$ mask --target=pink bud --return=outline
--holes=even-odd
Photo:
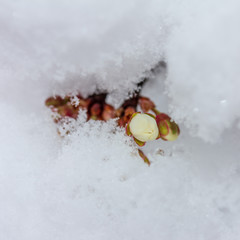
[[[96,104],[93,104],[90,110],[91,116],[99,116],[101,113],[101,105],[98,103],[94,103]]]
[[[83,109],[88,109],[89,106],[91,102],[91,99],[89,98],[85,99],[81,98],[79,98],[79,102],[78,107],[82,108]]]
[[[155,105],[149,98],[145,97],[139,97],[139,104],[143,112],[145,113],[149,111],[154,108],[155,108]]]
[[[50,98],[46,99],[45,104],[46,106],[53,107],[57,107],[63,105],[63,103],[64,103],[62,98],[59,96],[55,96],[57,97],[48,97]]]
[[[173,121],[171,119],[167,114],[161,113],[156,116],[156,119],[160,134],[160,137],[164,140],[169,141],[173,141],[177,139],[180,133],[180,130],[177,124]]]
[[[61,116],[62,117],[67,117],[76,118],[77,116],[77,112],[71,104],[65,104],[65,105],[58,107],[58,112]]]
[[[115,110],[112,106],[108,104],[104,104],[103,113],[102,111],[102,116],[103,120],[107,121],[108,120],[113,118],[117,115],[115,115]]]

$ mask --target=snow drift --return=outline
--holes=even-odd
[[[240,3],[236,1],[210,0],[205,2],[185,0],[179,1],[154,0],[150,1],[73,1],[32,1],[22,0],[17,2],[1,0],[0,17],[0,123],[0,211],[0,230],[2,239],[70,240],[74,239],[167,239],[217,239],[222,240],[239,238],[240,207],[239,178],[239,113],[240,99],[238,89],[240,36],[238,29]],[[160,141],[148,144],[144,150],[153,164],[148,168],[137,155],[135,145],[113,121],[107,123],[85,122],[83,117],[73,124],[74,131],[64,140],[58,136],[48,110],[44,105],[44,100],[51,95],[79,92],[86,96],[97,90],[108,90],[111,94],[109,101],[113,104],[118,104],[126,98],[128,93],[136,88],[136,83],[149,74],[149,70],[162,60],[167,63],[167,71],[151,76],[143,90],[143,94],[153,99],[160,110],[171,113],[180,124],[181,136],[177,142],[171,143]],[[165,150],[165,156],[159,155],[159,149]]]

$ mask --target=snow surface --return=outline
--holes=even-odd
[[[240,35],[238,30],[240,3],[236,1],[156,0],[148,1],[138,0],[122,1],[98,0],[64,1],[29,0],[12,1],[0,0],[0,110],[0,239],[7,240],[100,240],[148,240],[203,240],[238,240],[240,235],[240,193],[239,189],[240,173],[239,151],[240,99],[238,92]],[[156,141],[148,144],[144,149],[152,163],[151,168],[144,164],[137,154],[135,145],[113,121],[107,123],[95,122],[85,122],[84,113],[71,126],[72,133],[64,138],[59,137],[49,111],[44,105],[44,100],[52,94],[74,93],[79,90],[84,96],[98,90],[108,90],[111,94],[110,103],[117,105],[126,98],[128,91],[134,90],[138,81],[149,74],[149,70],[161,60],[167,61],[167,72],[162,71],[151,78],[144,87],[142,93],[154,100],[160,110],[170,114],[180,123],[181,137],[175,142]],[[160,149],[164,149],[165,155],[160,154]]]

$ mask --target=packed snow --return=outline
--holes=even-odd
[[[240,3],[235,0],[219,1],[174,0],[128,1],[93,0],[67,1],[26,0],[12,1],[0,0],[0,110],[0,240],[7,240],[146,240],[180,240],[238,240],[240,235],[240,193],[239,189],[240,173],[239,148],[240,135],[239,128],[240,107],[239,86],[240,35],[238,30]],[[145,76],[149,78],[142,90],[142,95],[149,97],[155,102],[159,110],[170,114],[180,124],[181,134],[176,142],[153,141],[142,148],[152,163],[149,168],[137,154],[137,148],[133,140],[126,135],[124,129],[118,128],[115,119],[104,123],[100,121],[86,121],[85,113],[81,112],[78,119],[59,129],[60,135],[48,109],[44,106],[45,99],[53,95],[72,94],[72,103],[77,104],[74,94],[80,91],[84,96],[100,91],[109,91],[108,103],[118,106]],[[150,72],[160,61],[166,61],[167,67]]]

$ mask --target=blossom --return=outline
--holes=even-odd
[[[133,136],[133,137],[135,141],[139,146],[143,146],[147,141],[151,141],[155,140],[160,137],[159,132],[159,131],[155,117],[153,115],[146,113],[134,113],[126,127],[126,131],[128,136]]]

